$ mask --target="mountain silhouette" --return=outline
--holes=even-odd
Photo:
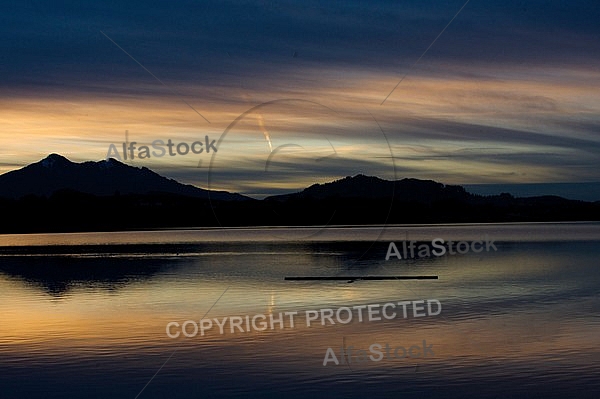
[[[570,200],[555,196],[519,198],[507,193],[491,196],[473,195],[460,186],[448,185],[433,181],[407,178],[391,181],[360,174],[321,184],[314,184],[298,192],[268,197],[263,200],[255,200],[245,196],[221,191],[210,191],[168,179],[148,169],[129,166],[113,159],[96,162],[75,163],[57,154],[52,154],[41,161],[0,176],[0,212],[3,221],[0,225],[0,233],[108,231],[165,228],[268,226],[302,226],[388,224],[584,221],[600,220],[600,203]]]
[[[445,185],[431,180],[422,180],[410,178],[394,181],[384,180],[376,177],[360,174],[353,177],[348,176],[342,179],[323,184],[315,184],[297,193],[278,195],[265,198],[267,201],[314,200],[341,199],[367,199],[371,200],[382,199],[428,202],[445,199],[468,200],[477,197],[468,193],[460,186]]]
[[[97,196],[105,196],[134,194],[141,195],[157,193],[173,194],[198,198],[209,198],[209,191],[190,185],[182,184],[174,180],[163,177],[145,167],[133,167],[122,163],[112,158],[97,162],[91,161],[80,163],[75,163],[58,154],[51,154],[44,159],[20,169],[0,175],[0,197],[17,199],[29,195],[48,197],[61,191],[70,191]],[[210,191],[210,198],[216,200],[234,201],[251,199],[239,194],[234,194],[222,191]]]

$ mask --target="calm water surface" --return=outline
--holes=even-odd
[[[280,228],[181,230],[140,232],[67,234],[0,235],[0,398],[76,398],[303,397],[526,398],[600,398],[600,223],[560,223],[556,224],[523,224],[339,227],[303,229]],[[350,323],[306,322],[305,311],[436,298],[443,306],[439,316],[414,317],[409,307],[408,316],[378,320],[359,322],[356,310]],[[282,312],[298,312],[293,328],[289,322],[261,331],[243,326],[244,332],[212,327],[204,336],[169,338],[166,333],[167,323],[241,316],[277,316]],[[402,240],[429,242],[435,238],[454,241],[486,239],[493,240],[497,250],[415,259],[385,259],[390,240],[402,250]],[[432,347],[433,356],[372,361],[322,366],[329,347],[340,357],[341,347],[365,351],[373,344],[407,347],[425,342]],[[285,276],[362,276],[367,275],[437,275],[439,280],[345,281],[284,281]]]

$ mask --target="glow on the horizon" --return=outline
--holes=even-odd
[[[292,143],[310,151],[332,152],[332,144],[340,159],[353,161],[367,174],[379,174],[384,155],[380,148],[388,148],[377,124],[382,127],[398,162],[400,176],[468,183],[510,182],[514,183],[599,180],[592,150],[584,142],[599,143],[596,133],[587,127],[598,123],[600,108],[597,90],[587,82],[600,79],[596,71],[570,69],[533,71],[515,68],[507,71],[481,70],[479,76],[466,79],[453,76],[410,76],[383,106],[376,106],[381,89],[389,80],[390,76],[365,72],[353,74],[354,80],[344,88],[329,80],[327,72],[315,70],[304,71],[308,85],[296,88],[296,97],[310,102],[274,102],[252,117],[240,121],[226,138],[220,159],[239,160],[226,166],[222,161],[219,167],[230,177],[246,163],[264,164],[265,154],[286,143]],[[4,127],[0,135],[0,143],[4,156],[0,169],[2,173],[39,160],[50,153],[60,153],[75,161],[105,159],[109,145],[125,142],[125,130],[129,131],[130,141],[149,143],[157,139],[190,142],[207,135],[216,140],[235,118],[255,105],[235,87],[222,87],[222,97],[198,105],[213,124],[208,125],[170,96],[158,93],[135,97],[100,95],[66,92],[59,96],[10,95],[0,99],[0,119]],[[134,166],[145,166],[165,175],[174,172],[182,182],[206,187],[206,173],[194,168],[199,162],[199,157],[178,156],[133,161]],[[264,181],[240,176],[217,188],[240,191],[246,183],[258,188]],[[289,174],[285,182],[277,182],[273,187],[299,187],[308,180],[299,171]],[[330,160],[319,171],[325,176],[344,176],[347,168]],[[290,97],[281,89],[257,93],[254,102]],[[575,140],[583,142],[573,141],[573,147],[549,143],[554,139]],[[563,162],[543,161],[542,154],[551,154]],[[189,97],[200,90],[194,87],[179,90]],[[498,160],[500,154],[502,159],[516,155],[514,163]],[[377,151],[368,153],[369,143],[377,143]],[[201,158],[205,169],[211,159]],[[578,167],[564,168],[565,162]],[[265,138],[269,145],[265,152]],[[279,159],[281,166],[287,161]]]

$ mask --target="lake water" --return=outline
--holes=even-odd
[[[228,397],[345,398],[350,397],[471,398],[600,398],[600,223],[536,224],[512,224],[361,227],[217,229],[106,233],[13,235],[0,235],[0,398],[138,398]],[[402,242],[414,240],[421,246],[436,239],[482,243],[461,254],[404,259]],[[333,277],[437,275],[437,280],[399,280],[286,281],[285,276]],[[375,360],[360,361],[360,350],[368,351],[372,344],[381,344],[383,358],[370,351]],[[181,325],[188,321],[186,331],[189,336],[204,317],[205,334],[186,338],[181,332]],[[390,241],[395,242],[403,259],[386,258]],[[415,356],[393,358],[394,347],[412,350]],[[440,314],[434,301],[431,315],[424,300],[440,301]],[[350,363],[341,356],[342,349],[353,354]],[[167,337],[167,323],[176,322],[169,331],[178,338]],[[240,322],[231,333],[231,317]],[[329,347],[340,364],[327,357]],[[266,320],[267,329],[260,331],[260,320]],[[279,313],[290,312],[277,324]],[[422,346],[431,346],[425,357]],[[222,334],[216,321],[224,325]],[[388,356],[384,344],[392,348]]]

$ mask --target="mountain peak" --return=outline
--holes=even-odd
[[[103,169],[109,169],[113,167],[127,167],[129,166],[125,164],[116,159],[111,157],[105,160],[97,161],[98,162],[90,161],[91,162],[98,165],[98,167],[102,168]],[[144,167],[142,167],[142,169],[147,169]]]
[[[63,156],[55,153],[52,153],[45,158],[38,162],[42,166],[46,168],[51,168],[57,165],[67,165],[72,164],[72,162]]]

